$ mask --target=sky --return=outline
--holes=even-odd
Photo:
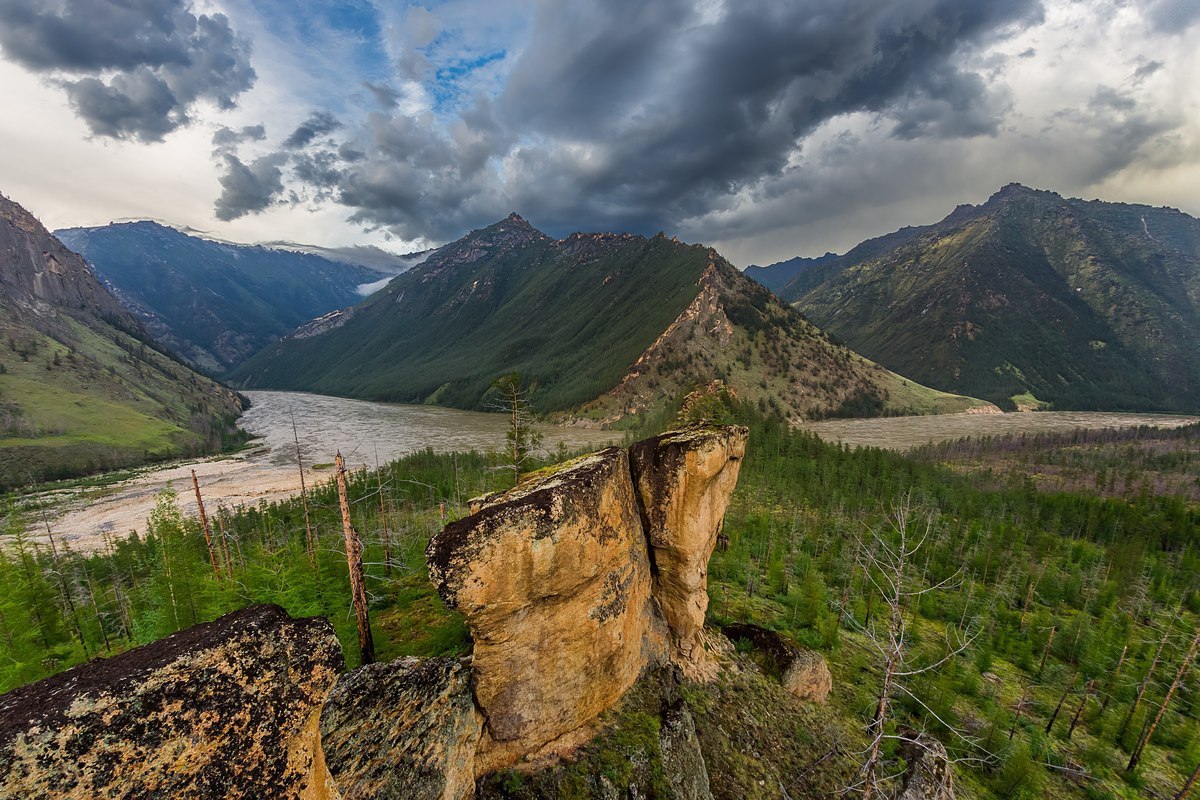
[[[286,240],[326,246],[373,243],[401,253],[446,243],[515,211],[552,236],[579,231],[659,232],[714,246],[738,266],[847,250],[863,239],[942,218],[960,203],[979,203],[1011,181],[1072,196],[1173,206],[1200,217],[1200,1],[1182,0],[454,0],[417,4],[362,0],[0,0],[0,192],[26,206],[51,228],[100,225],[119,219],[154,218],[237,242]]]

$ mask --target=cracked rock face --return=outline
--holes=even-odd
[[[584,727],[620,698],[663,645],[663,631],[650,603],[650,568],[624,449],[608,448],[526,482],[481,508],[477,513],[449,525],[431,541],[427,554],[431,577],[445,601],[466,616],[474,641],[472,666],[476,700],[486,719],[476,767],[479,773],[572,748],[591,734]]]
[[[670,630],[672,660],[693,680],[707,680],[715,674],[715,661],[703,646],[702,630],[708,603],[707,569],[746,450],[747,428],[694,426],[637,443],[630,448],[630,460],[652,552],[655,571],[653,591]]]
[[[373,664],[341,677],[328,699],[320,716],[321,745],[329,778],[329,800],[453,800],[473,794],[475,778],[474,756],[481,733],[482,718],[475,707],[470,688],[470,666],[459,660],[448,658],[404,658],[389,663]]]
[[[464,614],[474,639],[472,667],[476,702],[485,719],[476,764],[477,775],[568,751],[591,737],[590,723],[619,700],[647,666],[674,660],[689,678],[710,678],[716,665],[703,648],[707,567],[745,450],[746,428],[694,426],[634,445],[629,452],[613,447],[536,474],[511,491],[472,500],[472,514],[435,535],[427,550],[430,574],[444,601]]]
[[[0,798],[244,798],[306,798],[314,766],[313,740],[307,734],[324,698],[343,667],[342,652],[331,625],[323,619],[293,619],[275,605],[249,607],[117,656],[84,664],[60,674],[0,696]]]

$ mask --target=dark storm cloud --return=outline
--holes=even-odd
[[[246,126],[238,130],[222,126],[213,134],[212,141],[215,155],[235,152],[238,146],[246,142],[263,141],[266,137],[265,125],[259,124],[251,126]]]
[[[258,158],[248,164],[243,163],[236,155],[230,153],[223,156],[228,170],[218,179],[223,189],[215,207],[215,216],[222,221],[230,221],[248,213],[262,211],[271,206],[283,191],[283,175],[282,168],[288,157],[282,154],[272,154]]]
[[[0,0],[0,45],[8,57],[32,71],[56,78],[66,91],[74,109],[96,135],[155,142],[189,121],[189,109],[197,100],[209,100],[221,108],[234,107],[237,96],[251,86],[256,76],[249,63],[249,44],[235,34],[224,14],[195,15],[186,0],[65,0],[59,3],[31,3],[26,0]]]
[[[291,149],[298,149],[306,146],[319,136],[325,135],[339,129],[343,125],[328,111],[313,112],[308,118],[295,129],[283,143],[284,147]]]
[[[543,4],[531,37],[494,105],[480,104],[444,133],[427,120],[377,114],[355,144],[367,157],[344,171],[339,196],[359,221],[384,225],[403,238],[445,239],[516,207],[557,233],[581,227],[605,227],[652,232],[724,206],[740,189],[781,174],[803,139],[825,121],[853,112],[869,112],[891,120],[896,138],[953,138],[993,134],[1009,102],[1003,92],[989,90],[982,78],[964,65],[971,52],[1041,18],[1041,5],[1034,0],[963,3],[958,0],[813,0],[784,4],[765,0],[728,3],[714,21],[683,0],[621,1],[601,5],[583,2]],[[493,164],[503,159],[502,178]]]

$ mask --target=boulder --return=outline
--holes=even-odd
[[[455,800],[473,795],[475,779],[474,756],[481,733],[482,717],[475,708],[471,693],[469,665],[453,658],[404,658],[388,663],[372,664],[341,677],[330,694],[320,717],[321,744],[329,780],[329,800]]]
[[[93,661],[0,696],[0,798],[201,798],[305,798],[315,790],[314,724],[321,704],[343,668],[342,652],[331,625],[323,619],[293,619],[277,606],[259,604],[110,658]]]
[[[648,663],[665,651],[665,630],[652,604],[650,565],[625,450],[612,447],[539,474],[481,507],[477,513],[452,523],[432,539],[426,553],[431,578],[446,603],[464,614],[474,641],[472,665],[476,701],[486,720],[476,767],[480,775],[518,762],[569,750],[591,736],[585,726],[620,699]]]
[[[630,460],[643,519],[651,549],[654,577],[653,592],[669,627],[672,659],[691,679],[707,679],[715,676],[715,661],[704,647],[701,635],[708,603],[707,569],[739,471],[748,436],[747,428],[736,426],[716,427],[700,423],[634,444],[630,449]]]
[[[902,785],[894,800],[955,800],[953,776],[947,752],[941,742],[931,736],[909,730],[904,732],[907,740],[900,751],[909,765]]]
[[[820,703],[825,702],[832,687],[832,677],[825,660],[819,653],[803,647],[781,633],[746,623],[736,623],[724,626],[723,631],[728,638],[746,641],[754,648],[765,671],[778,679],[787,690],[799,698]]]

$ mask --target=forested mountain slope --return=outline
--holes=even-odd
[[[211,452],[238,434],[233,422],[243,409],[238,395],[156,349],[145,329],[96,279],[80,256],[67,249],[22,207],[0,195],[0,487],[129,464],[169,454]]]
[[[1200,228],[1200,221],[1174,209],[1073,199],[1012,184],[979,206],[961,206],[938,225],[909,229],[866,243],[830,264],[804,271],[780,291],[813,321],[863,355],[916,380],[942,390],[978,396],[1009,408],[1049,403],[1058,408],[1195,411],[1200,405]]]
[[[490,385],[501,374],[519,370],[534,390],[534,405],[543,412],[573,409],[595,421],[609,422],[654,409],[699,384],[720,378],[745,398],[788,418],[848,413],[906,413],[967,407],[975,401],[942,395],[914,385],[830,342],[820,331],[733,268],[713,250],[658,235],[651,239],[625,234],[574,234],[560,241],[549,238],[516,214],[445,246],[352,311],[319,320],[256,355],[232,374],[247,387],[305,390],[377,400],[435,403],[467,408],[485,407]]]
[[[84,256],[95,271],[158,340],[194,366],[219,374],[311,318],[360,302],[359,286],[380,280],[387,274],[379,269],[307,253],[224,243],[196,237],[149,220],[56,231],[56,235],[68,246]]]

